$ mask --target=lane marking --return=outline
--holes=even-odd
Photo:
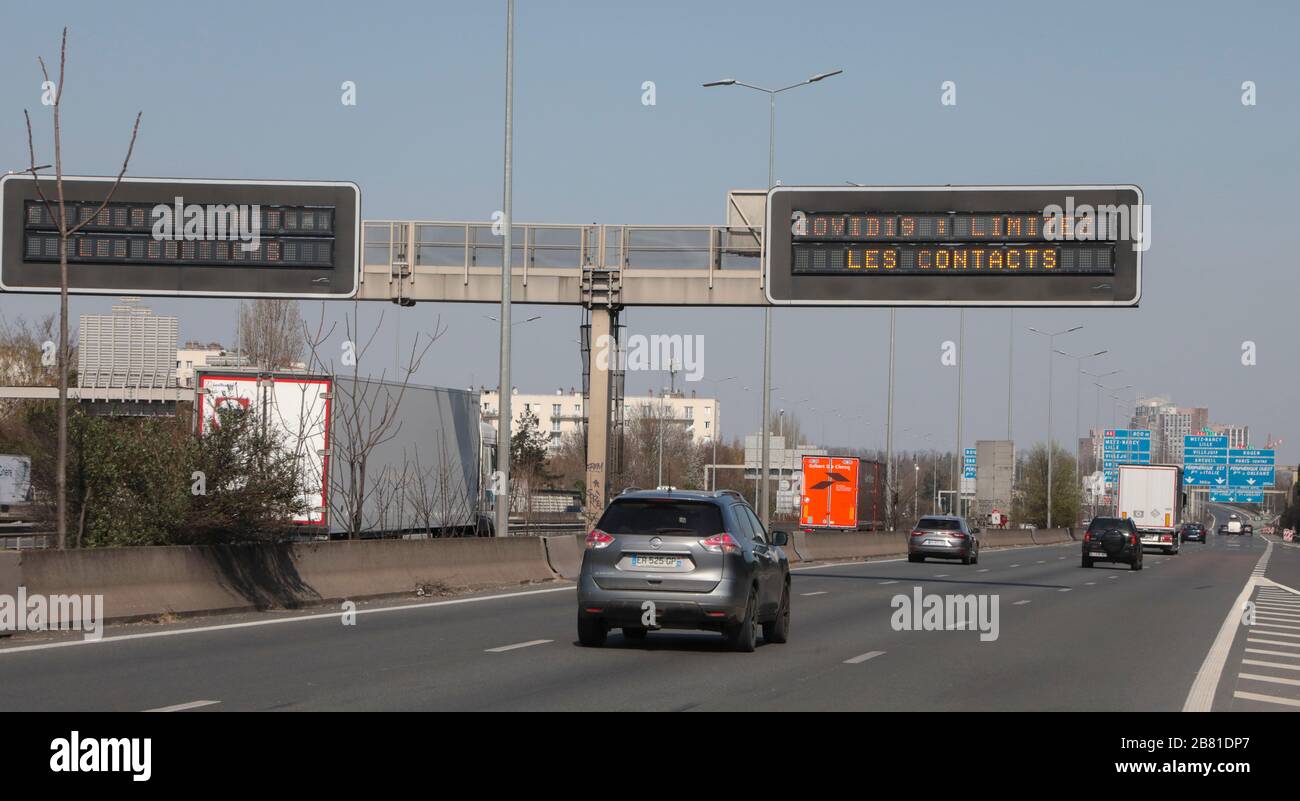
[[[1291,658],[1300,659],[1300,653],[1294,653],[1264,649],[1250,648],[1249,647],[1244,650],[1249,653],[1253,653]]]
[[[343,612],[324,613],[245,622],[122,635],[94,640],[72,640],[6,648],[0,648],[0,656],[12,653],[101,644],[220,631],[331,619],[340,620]],[[350,614],[359,615],[406,611],[562,592],[572,592],[576,590],[576,585],[562,587],[500,594],[396,606],[356,610]]]
[[[1266,623],[1257,623],[1256,626],[1300,631],[1300,626],[1292,625],[1287,625],[1282,623],[1272,622]],[[1263,615],[1256,615],[1257,620],[1267,617]]]
[[[899,583],[899,580],[887,580],[879,582],[880,585],[887,585]]]
[[[1261,694],[1238,691],[1234,691],[1234,697],[1239,699],[1257,701],[1282,705],[1300,708],[1300,700],[1296,700]]]
[[[1256,624],[1255,626],[1251,627],[1253,631],[1257,631],[1260,633],[1275,637],[1287,637],[1300,639],[1300,634],[1294,634],[1281,631],[1275,631],[1271,630],[1259,631],[1262,629],[1268,629],[1272,627],[1268,624]]]
[[[801,596],[806,597],[818,596],[828,594],[828,591],[816,591],[814,592],[802,593]]]
[[[984,573],[989,572],[990,568],[985,568],[977,570],[977,572],[982,573]]]
[[[1032,602],[1031,600],[1021,600],[1013,602],[1013,605],[1021,605],[1028,604]]]
[[[1257,587],[1258,578],[1249,576],[1238,596],[1230,606],[1218,633],[1194,679],[1183,707],[1184,712],[1210,711],[1213,705],[1214,698],[1241,621],[1241,613]],[[1271,551],[1271,543],[1267,543],[1263,554],[1257,564],[1265,563]]]
[[[1096,582],[1091,581],[1084,584],[1087,586],[1095,586]]]
[[[1281,669],[1300,671],[1300,665],[1292,665],[1281,663],[1258,660],[1250,659],[1243,659],[1242,662],[1244,664]]]
[[[945,578],[950,576],[950,574],[939,574],[935,576],[933,577],[935,578]]]
[[[1013,564],[1009,566],[1012,568],[1020,567],[1022,565],[1018,564]]]
[[[190,702],[146,710],[144,712],[166,713],[183,711],[198,708],[219,704],[221,701],[205,700],[198,700]]]
[[[1106,578],[1113,580],[1117,578],[1117,576],[1115,575],[1111,575]]]
[[[882,655],[886,652],[880,651],[871,651],[866,653],[844,660],[844,664],[859,664]]]
[[[1238,677],[1244,679],[1274,683],[1295,686],[1300,686],[1300,680],[1280,677],[1274,677],[1257,674],[1239,673]]]
[[[540,639],[487,649],[484,651],[488,653],[500,653],[550,643],[554,640],[544,639]]]
[[[1295,643],[1275,640],[1251,637],[1248,637],[1246,641],[1251,642],[1296,648],[1300,648],[1300,642]]]
[[[1046,563],[1045,560],[1039,560],[1038,559],[1037,564],[1044,564]]]
[[[1071,591],[1072,588],[1060,588],[1059,587],[1058,592],[1067,592]]]

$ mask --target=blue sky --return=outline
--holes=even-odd
[[[518,222],[720,224],[727,189],[763,185],[767,164],[766,98],[740,88],[702,89],[701,82],[726,76],[772,86],[838,67],[844,75],[782,95],[778,105],[777,176],[785,183],[1138,183],[1152,207],[1153,237],[1139,309],[1025,311],[1016,313],[1016,438],[1022,447],[1046,432],[1046,343],[1023,328],[1086,326],[1057,344],[1065,349],[1112,350],[1093,370],[1124,369],[1118,383],[1210,409],[1212,420],[1249,424],[1257,445],[1271,432],[1287,461],[1300,459],[1295,331],[1297,229],[1292,195],[1300,174],[1300,60],[1294,44],[1298,13],[1285,3],[1177,4],[1090,3],[1059,12],[1040,3],[544,3],[523,1],[517,11],[515,213]],[[66,172],[102,174],[116,169],[136,109],[145,113],[130,174],[233,178],[350,179],[362,185],[366,218],[486,220],[501,206],[504,3],[334,3],[112,4],[66,2],[53,7],[17,6],[6,9],[6,46],[0,54],[0,170],[27,165],[23,107],[36,115],[38,155],[49,161],[49,126],[35,56],[54,64],[61,25],[71,27],[64,135]],[[817,407],[855,408],[869,423],[836,439],[871,446],[882,441],[887,311],[801,309],[775,314],[774,384],[826,400]],[[897,424],[902,446],[955,447],[955,370],[939,364],[941,342],[957,337],[957,310],[900,311]],[[721,389],[724,435],[736,435],[757,425],[756,396],[740,389],[761,379],[761,311],[717,309],[629,310],[630,333],[698,333],[706,336],[706,378],[740,375]],[[384,338],[448,326],[417,380],[444,385],[495,384],[496,346],[492,307],[425,303],[399,313],[386,303],[363,308],[363,320],[385,313]],[[965,443],[1005,435],[1008,311],[972,310],[967,315]],[[515,383],[537,392],[579,384],[575,308],[545,308],[516,343]],[[180,316],[183,338],[232,340],[233,301],[165,299],[151,306]],[[1073,363],[1057,362],[1056,435],[1068,442],[1074,423]],[[56,298],[0,297],[0,314],[32,316],[56,308]],[[665,375],[630,375],[629,393],[664,384]],[[105,309],[112,299],[76,299],[74,313]],[[357,83],[357,106],[340,104],[340,83]],[[957,106],[940,105],[940,84],[957,83]],[[1256,342],[1258,365],[1240,364],[1244,340]],[[1257,84],[1257,106],[1241,105],[1241,83]],[[642,106],[642,82],[656,82],[656,106]],[[1092,422],[1095,395],[1083,392],[1083,423]],[[819,434],[820,420],[803,408],[806,429]]]

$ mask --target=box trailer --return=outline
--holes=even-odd
[[[1179,553],[1180,539],[1178,532],[1183,504],[1183,483],[1182,468],[1172,465],[1119,465],[1118,470],[1118,494],[1117,513],[1121,518],[1133,520],[1144,547],[1160,547],[1167,553]]]
[[[802,494],[800,506],[800,525],[811,528],[828,528],[856,530],[858,526],[859,478],[859,458],[853,457],[804,456],[802,462]]]

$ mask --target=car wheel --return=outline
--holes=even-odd
[[[743,619],[737,623],[728,625],[724,633],[727,644],[734,650],[747,653],[754,651],[756,646],[758,623],[756,617],[756,600],[754,591],[751,587],[747,601],[745,615]]]
[[[924,562],[924,556],[914,555],[908,555],[908,561],[912,563],[917,563]]]
[[[790,590],[788,582],[784,588],[782,597],[775,620],[762,624],[763,638],[765,642],[781,644],[788,642],[790,625]]]
[[[972,560],[972,564],[978,564],[979,560],[979,550],[977,546]]]
[[[579,615],[578,624],[578,633],[579,643],[585,647],[598,647],[604,644],[607,636],[607,628],[603,622],[597,619],[585,618]]]
[[[1093,568],[1093,560],[1086,555],[1082,557],[1082,568]]]
[[[646,638],[648,630],[642,627],[630,627],[626,626],[621,629],[623,637],[627,640],[640,641]]]
[[[1130,564],[1131,570],[1138,571],[1142,570],[1142,561],[1141,557],[1135,557],[1133,561]]]
[[[961,564],[966,565],[972,565],[972,557],[969,552],[961,556]]]

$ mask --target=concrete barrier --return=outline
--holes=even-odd
[[[828,561],[902,555],[906,554],[907,534],[895,532],[814,532],[805,534],[800,553],[811,561]]]
[[[300,543],[278,546],[178,546],[21,552],[17,580],[31,595],[103,595],[107,620],[137,619],[168,614],[211,613],[293,607],[344,600],[413,594],[419,589],[439,591],[554,580],[541,537],[467,538]],[[5,562],[0,562],[0,581],[6,581]]]
[[[585,547],[585,535],[567,535],[542,537],[548,562],[551,570],[561,577],[571,580],[576,580],[580,573]]]

